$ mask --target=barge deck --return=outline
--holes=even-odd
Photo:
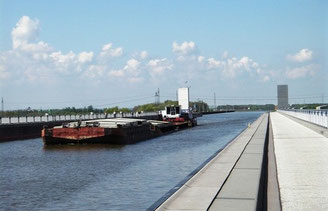
[[[82,121],[72,122],[51,128],[44,128],[42,131],[42,137],[45,145],[62,144],[90,144],[94,143],[117,144],[133,144],[145,140],[153,138],[190,126],[190,122],[186,121],[182,122],[172,122],[140,119],[118,118],[111,119],[102,119],[87,121]]]

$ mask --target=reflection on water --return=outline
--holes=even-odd
[[[43,148],[44,151],[90,151],[109,150],[119,150],[125,147],[125,145],[121,145],[103,144],[68,144],[66,145],[44,145]]]
[[[77,145],[43,146],[42,139],[38,139],[1,143],[0,148],[0,210],[116,210],[145,210],[177,184],[215,152],[223,146],[261,114],[259,113],[231,113],[210,115],[199,118],[199,126],[135,144],[123,146],[111,145]]]

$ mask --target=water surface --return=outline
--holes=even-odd
[[[258,112],[237,112],[233,113],[208,115],[198,119],[199,126],[136,144],[123,146],[97,145],[73,145],[44,147],[41,138],[19,141],[0,143],[0,210],[7,210],[140,210],[144,210],[148,208],[195,169],[245,128],[249,122],[252,122],[262,114]]]

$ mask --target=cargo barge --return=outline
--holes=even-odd
[[[133,144],[144,140],[153,138],[184,128],[188,128],[188,121],[182,121],[176,122],[139,119],[116,118],[112,119],[102,119],[89,121],[73,122],[60,126],[56,126],[52,128],[44,128],[42,131],[42,137],[45,145],[64,144],[88,144],[92,143],[121,144]]]
[[[179,105],[166,106],[165,109],[159,112],[160,119],[164,121],[140,119],[118,118],[93,120],[87,121],[79,121],[67,123],[51,128],[44,128],[41,134],[45,145],[64,144],[76,144],[95,143],[118,144],[122,145],[127,144],[133,144],[148,139],[154,138],[183,128],[192,127],[197,125],[197,118],[202,114],[193,112],[191,108],[189,108],[189,88],[179,88]]]

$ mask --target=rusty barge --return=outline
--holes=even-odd
[[[42,137],[45,145],[62,144],[77,144],[92,143],[125,144],[133,144],[148,139],[160,136],[183,128],[192,127],[197,125],[197,117],[201,117],[201,113],[193,112],[189,105],[189,88],[181,88],[177,91],[179,92],[179,105],[166,106],[165,109],[159,112],[161,121],[154,120],[122,118],[104,119],[85,121],[80,121],[68,123],[51,128],[44,128],[42,131]]]
[[[44,128],[42,131],[42,137],[45,145],[64,144],[91,144],[93,143],[118,144],[122,145],[127,144],[133,144],[145,140],[157,137],[181,129],[191,126],[190,121],[181,121],[177,122],[169,121],[163,121],[140,119],[116,118],[112,119],[102,119],[89,121],[73,122],[60,126],[56,126],[52,128]]]

